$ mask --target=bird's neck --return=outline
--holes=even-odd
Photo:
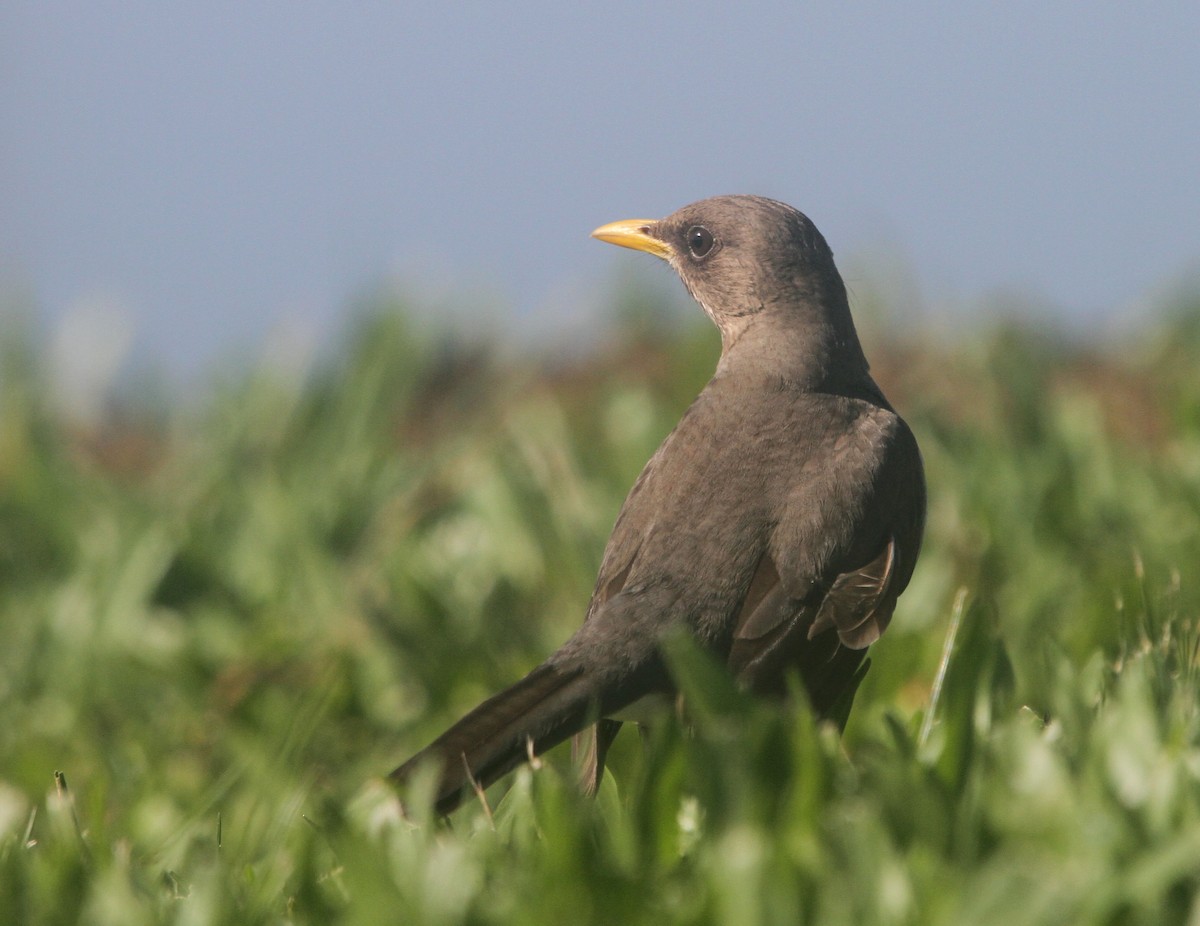
[[[721,326],[722,352],[716,375],[757,375],[783,380],[803,390],[844,392],[856,390],[870,382],[869,368],[843,295],[840,301],[822,303],[812,299],[790,300],[784,305],[765,305],[757,312],[738,319],[739,324]]]

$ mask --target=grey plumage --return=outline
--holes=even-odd
[[[587,728],[583,778],[588,789],[598,784],[608,746],[620,725],[612,716],[647,695],[673,692],[658,646],[663,633],[681,627],[726,664],[739,682],[757,693],[783,694],[788,671],[798,671],[816,710],[828,712],[852,684],[866,648],[886,629],[899,595],[908,583],[920,547],[925,515],[924,473],[914,437],[871,379],[850,314],[845,289],[825,240],[805,216],[785,204],[757,197],[729,196],[695,202],[663,220],[613,223],[594,232],[599,238],[666,258],[722,334],[722,353],[714,376],[645,467],[616,519],[582,628],[525,679],[484,703],[390,775],[402,782],[424,761],[442,763],[436,805],[441,813],[454,809],[472,778],[485,787],[525,759],[530,745],[538,753]]]

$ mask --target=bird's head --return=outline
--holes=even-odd
[[[806,328],[815,336],[820,328],[839,343],[858,352],[843,285],[824,237],[804,214],[781,202],[757,196],[733,195],[706,199],[687,205],[661,220],[625,220],[604,225],[592,233],[594,238],[659,256],[673,266],[689,291],[721,331],[726,350],[757,317],[770,318],[773,327]]]
[[[659,256],[676,269],[692,296],[722,331],[773,303],[796,303],[826,294],[831,278],[842,288],[829,246],[807,215],[773,199],[747,196],[727,196],[701,200],[658,220],[628,220],[604,225],[592,232],[592,237]]]

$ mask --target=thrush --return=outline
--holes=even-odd
[[[721,353],[714,375],[642,470],[615,521],[582,627],[528,676],[484,702],[389,775],[400,784],[426,763],[439,769],[434,807],[449,814],[474,787],[486,787],[527,759],[579,733],[586,742],[582,772],[586,790],[598,787],[607,751],[625,716],[643,700],[676,692],[661,646],[667,633],[686,633],[721,662],[745,689],[766,695],[786,694],[789,674],[798,674],[814,711],[825,716],[853,689],[866,649],[883,633],[912,574],[921,544],[926,511],[923,467],[915,437],[872,379],[849,309],[846,291],[827,242],[807,216],[783,203],[755,196],[722,196],[687,205],[664,219],[612,222],[593,231],[594,238],[664,258],[721,333]]]

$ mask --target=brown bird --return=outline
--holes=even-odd
[[[783,695],[788,674],[797,671],[815,711],[827,714],[853,686],[867,647],[885,630],[915,566],[925,523],[925,486],[920,454],[913,435],[870,376],[831,249],[808,217],[783,203],[754,196],[723,196],[692,203],[664,219],[615,222],[592,232],[599,239],[665,258],[720,331],[723,349],[713,377],[641,472],[616,519],[582,628],[525,678],[480,705],[389,776],[401,783],[426,762],[441,768],[434,804],[440,813],[451,812],[474,784],[484,788],[522,762],[587,729],[584,787],[595,790],[622,714],[647,697],[675,694],[659,645],[665,633],[683,630],[723,662],[743,687],[762,694]]]

